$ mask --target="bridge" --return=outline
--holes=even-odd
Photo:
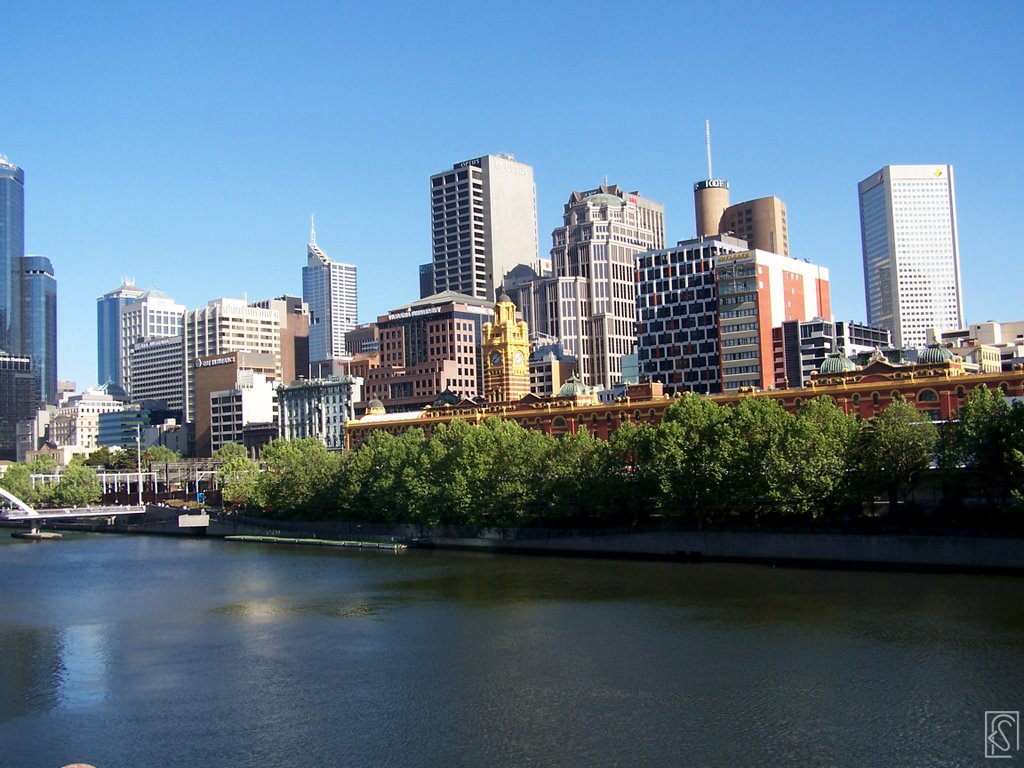
[[[28,522],[33,532],[38,533],[39,522],[58,519],[69,520],[83,518],[107,518],[123,515],[139,515],[145,513],[145,506],[92,506],[36,510],[7,490],[0,488],[0,495],[7,503],[0,506],[0,521]]]

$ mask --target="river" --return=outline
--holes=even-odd
[[[185,766],[189,768],[344,766],[500,767],[555,766],[982,766],[985,710],[1024,710],[1024,577],[831,571],[720,564],[674,564],[411,550],[401,554],[244,544],[202,539],[72,534],[57,542],[15,542],[1,532],[0,550],[0,766],[53,768],[80,761],[102,768]]]

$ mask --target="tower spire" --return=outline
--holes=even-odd
[[[311,214],[311,227],[310,242],[312,245],[316,245],[315,218],[315,214]]]
[[[710,136],[710,120],[705,120],[706,138],[706,149],[707,153],[708,179],[713,179],[712,168],[711,143]]]

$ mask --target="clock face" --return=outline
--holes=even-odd
[[[524,356],[521,350],[514,353],[514,361],[516,365],[522,365],[524,361]]]
[[[493,366],[500,366],[502,363],[502,356],[500,352],[494,350],[490,357],[490,361]]]

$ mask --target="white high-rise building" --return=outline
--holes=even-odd
[[[889,165],[858,184],[868,325],[890,329],[895,347],[924,346],[928,329],[960,328],[964,326],[953,171],[951,165]]]
[[[538,237],[535,187],[532,167],[516,161],[512,155],[486,155],[458,163],[449,170],[431,176],[431,212],[433,255],[433,293],[451,291],[487,301],[495,301],[504,276],[519,264],[536,265],[538,260]]]
[[[183,335],[144,339],[132,346],[130,364],[131,398],[136,403],[147,400],[161,400],[167,403],[167,409],[174,411],[182,411],[184,390]]]
[[[150,290],[120,307],[120,384],[129,394],[133,394],[131,377],[132,373],[131,359],[133,347],[144,340],[177,336],[181,335],[183,326],[184,305],[176,303],[169,295],[157,290]]]
[[[315,227],[311,227],[310,243],[307,248],[307,265],[302,269],[303,291],[303,301],[309,306],[309,360],[312,365],[328,362],[349,356],[345,341],[345,334],[356,327],[358,319],[357,284],[357,266],[331,260],[316,244]]]

